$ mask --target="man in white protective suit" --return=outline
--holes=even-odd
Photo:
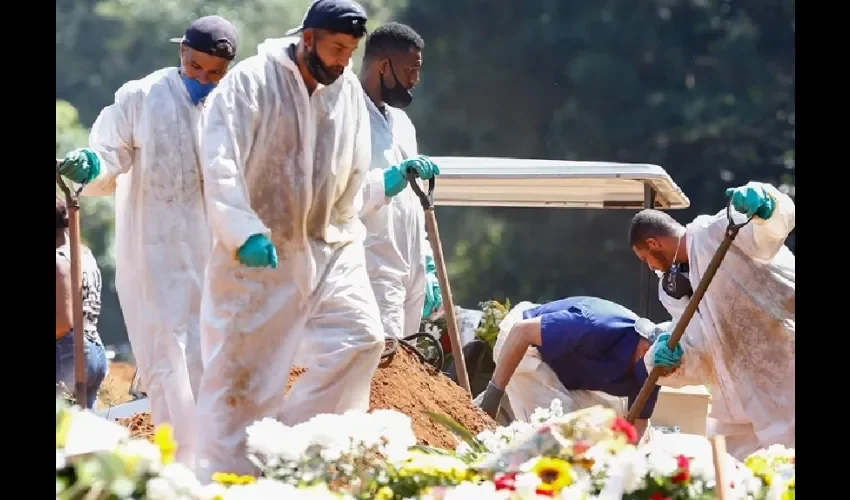
[[[401,338],[418,332],[422,317],[428,318],[440,306],[442,302],[431,249],[426,237],[423,210],[413,189],[409,189],[394,198],[392,202],[363,218],[367,233],[365,244],[368,272],[380,311],[385,334]],[[368,97],[366,101],[371,127],[372,152],[371,169],[383,170],[417,155],[418,151],[415,127],[403,109],[411,103],[413,98],[411,91],[419,81],[424,41],[413,29],[404,24],[388,23],[377,28],[366,40],[363,65],[359,74],[361,84]]]
[[[384,347],[384,334],[365,264],[363,215],[383,205],[407,187],[407,171],[427,180],[437,169],[425,158],[413,158],[382,170],[370,170],[370,128],[364,93],[350,66],[351,56],[366,32],[367,15],[360,5],[350,0],[316,0],[309,8],[300,27],[288,32],[286,38],[268,40],[258,47],[259,53],[237,64],[212,95],[204,116],[202,159],[213,246],[207,272],[202,307],[202,343],[205,367],[198,404],[199,449],[197,467],[200,480],[208,480],[214,471],[251,472],[253,468],[246,458],[246,427],[268,416],[290,425],[301,423],[318,414],[368,409],[371,382]],[[305,371],[284,400],[289,370],[302,341],[311,343]]]
[[[648,369],[658,365],[676,369],[658,382],[665,386],[709,385],[712,396],[712,407],[709,420],[709,435],[724,434],[729,453],[741,460],[757,449],[776,444],[795,447],[795,257],[783,243],[795,226],[795,205],[790,198],[771,185],[751,182],[744,186],[726,191],[735,210],[754,218],[741,229],[725,257],[676,349],[671,352],[664,342],[656,342],[644,358]],[[676,323],[724,237],[728,223],[726,211],[700,216],[685,228],[664,212],[644,209],[633,218],[630,231],[630,243],[637,256],[661,277],[659,295],[661,301]]]
[[[235,26],[219,16],[205,16],[192,23],[181,38],[171,40],[179,43],[180,67],[163,68],[141,79],[128,82],[115,93],[115,102],[102,110],[92,128],[89,140],[90,148],[71,152],[59,172],[76,182],[88,183],[81,194],[99,196],[116,194],[116,287],[140,379],[150,402],[154,425],[170,421],[180,446],[176,456],[182,463],[193,464],[194,408],[203,368],[200,344],[200,307],[204,272],[211,245],[202,192],[203,182],[198,157],[198,127],[205,98],[223,76],[236,53],[238,40]]]

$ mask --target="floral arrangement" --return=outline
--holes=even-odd
[[[491,300],[480,304],[483,312],[483,316],[480,324],[476,331],[476,337],[487,343],[492,350],[494,348],[499,332],[499,325],[511,309],[510,300],[506,300],[504,305],[495,300]]]
[[[547,409],[538,409],[530,423],[518,423],[476,436],[450,425],[465,442],[454,451],[417,446],[407,416],[387,409],[371,413],[351,412],[341,415],[320,415],[305,423],[290,428],[270,418],[255,423],[247,431],[248,458],[259,468],[258,476],[232,474],[225,471],[213,474],[213,484],[201,485],[191,471],[174,461],[176,446],[168,426],[159,426],[152,442],[128,439],[127,430],[92,414],[57,401],[57,499],[166,499],[217,500],[281,498],[296,499],[460,500],[473,498],[507,500],[553,498],[576,500],[670,500],[714,498],[715,468],[711,457],[688,450],[672,450],[650,444],[637,446],[637,431],[611,410],[595,407],[564,415],[558,400]],[[731,499],[794,500],[794,451],[776,446],[754,453],[743,464],[727,456],[724,466]]]

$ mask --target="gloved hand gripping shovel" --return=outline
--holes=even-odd
[[[87,376],[85,359],[82,299],[81,250],[79,208],[79,195],[84,185],[81,185],[75,192],[67,186],[59,173],[59,168],[63,165],[63,160],[56,159],[56,175],[57,183],[65,195],[69,219],[70,254],[71,266],[72,298],[73,312],[73,330],[75,378],[75,387],[74,396],[78,405],[84,405],[87,400],[86,387]]]
[[[408,171],[407,175],[410,186],[417,195],[424,210],[425,226],[427,235],[432,249],[436,271],[442,297],[446,321],[446,325],[452,346],[452,352],[455,366],[466,367],[464,355],[462,348],[451,290],[447,274],[436,217],[434,212],[433,195],[435,184],[435,178],[429,179],[428,194],[424,193],[418,184],[416,174]],[[457,373],[459,385],[471,396],[471,392],[468,371],[460,368]]]
[[[740,229],[752,220],[752,216],[742,223],[735,223],[732,216],[732,205],[730,200],[727,206],[727,214],[728,224],[724,238],[716,251],[694,293],[677,323],[667,342],[668,348],[672,350],[677,346],[686,328],[696,311],[707,289]],[[655,367],[650,373],[629,411],[627,419],[633,425],[639,415],[658,380],[664,371],[664,367]]]

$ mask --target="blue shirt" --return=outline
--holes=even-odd
[[[599,298],[578,296],[551,302],[523,312],[524,319],[540,318],[542,343],[538,350],[544,362],[553,369],[567,390],[595,390],[619,397],[627,397],[630,408],[648,376],[644,363],[640,360],[633,364],[632,359],[641,337],[634,327],[638,316],[624,306]],[[654,409],[660,388],[657,384],[638,417],[642,419],[650,418]]]

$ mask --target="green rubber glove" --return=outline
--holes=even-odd
[[[425,269],[426,273],[431,274],[435,274],[436,272],[436,268],[434,259],[432,255],[427,255],[426,253],[425,260]]]
[[[752,182],[746,185],[736,188],[731,188],[727,189],[725,194],[731,201],[732,207],[737,211],[745,214],[749,217],[756,216],[764,220],[770,219],[775,208],[775,200],[770,196],[762,183]]]
[[[275,247],[268,237],[262,234],[254,234],[246,240],[246,242],[241,246],[237,252],[237,257],[240,263],[249,267],[267,267],[276,268],[278,264],[278,259]]]
[[[60,174],[72,181],[79,184],[84,184],[90,182],[98,176],[101,170],[100,158],[94,151],[88,148],[79,148],[66,154],[58,170]]]
[[[406,173],[411,171],[415,172],[419,178],[427,180],[439,175],[440,171],[438,166],[426,156],[420,155],[415,157],[405,160],[399,165],[400,170]]]
[[[437,310],[442,306],[442,297],[438,279],[437,279],[436,275],[430,273],[426,274],[425,289],[425,300],[422,314],[422,318],[426,319],[432,315]]]
[[[384,178],[385,196],[391,198],[397,195],[403,191],[407,184],[407,180],[400,169],[394,166],[384,170]]]
[[[662,334],[650,348],[652,358],[652,367],[659,366],[669,369],[677,368],[681,363],[683,355],[683,349],[681,345],[677,344],[673,350],[670,350],[667,344],[670,334]]]

